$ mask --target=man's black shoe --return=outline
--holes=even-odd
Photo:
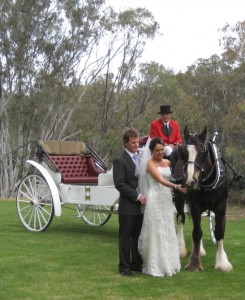
[[[141,273],[142,273],[142,268],[131,268],[131,271],[135,271]]]
[[[133,275],[131,271],[120,271],[120,274],[123,276],[132,276]]]

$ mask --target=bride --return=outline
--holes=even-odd
[[[163,158],[164,146],[162,140],[159,138],[155,138],[150,141],[149,147],[146,146],[143,151],[143,156],[139,168],[139,192],[147,196],[147,201],[144,210],[144,218],[138,246],[141,255],[143,260],[143,267],[142,272],[149,275],[160,277],[167,275],[170,276],[180,271],[180,262],[178,244],[175,228],[174,219],[174,208],[171,189],[176,189],[183,193],[186,193],[186,188],[184,188],[180,185],[176,185],[170,182],[171,174],[169,160]]]

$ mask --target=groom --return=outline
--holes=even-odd
[[[141,207],[141,205],[145,205],[146,200],[145,196],[137,193],[138,179],[135,175],[135,157],[138,153],[139,145],[139,133],[133,128],[126,131],[123,135],[123,143],[125,148],[120,157],[116,158],[113,162],[113,176],[115,187],[120,193],[118,213],[119,217],[119,271],[122,276],[131,276],[133,271],[137,271],[141,272],[142,268],[142,260],[138,250],[138,240],[142,226],[143,218]]]

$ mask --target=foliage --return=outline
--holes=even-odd
[[[234,26],[229,26],[231,25],[227,24],[219,31],[221,31],[223,35],[220,41],[220,45],[221,44],[225,50],[225,51],[222,56],[229,64],[234,65],[238,65],[244,63],[245,55],[245,22],[244,20],[240,22],[239,22]]]
[[[149,135],[149,122],[159,117],[156,112],[161,104],[171,104],[174,111],[172,118],[178,120],[182,129],[187,124],[192,131],[198,132],[207,124],[210,135],[215,131],[219,132],[219,146],[227,160],[234,166],[238,173],[244,172],[245,160],[245,117],[244,99],[245,94],[244,33],[244,22],[239,22],[233,27],[226,25],[221,30],[222,35],[221,44],[225,50],[222,56],[214,55],[207,59],[200,59],[188,67],[187,71],[177,74],[154,61],[138,64],[146,43],[159,34],[159,26],[150,12],[142,8],[124,10],[117,13],[102,0],[80,0],[18,1],[8,0],[0,3],[0,148],[0,196],[12,197],[18,181],[26,174],[25,161],[29,158],[34,158],[36,139],[81,140],[91,145],[100,156],[110,165],[115,156],[119,154],[122,148],[121,138],[124,130],[129,127],[136,127],[143,136]]]
[[[62,1],[52,0],[44,2],[40,1],[28,2],[22,0],[18,1],[5,1],[0,4],[1,13],[0,24],[1,40],[0,44],[2,85],[2,90],[0,106],[0,124],[1,140],[0,154],[2,167],[0,171],[0,195],[11,196],[17,180],[22,177],[26,158],[34,155],[30,142],[37,139],[65,139],[74,134],[72,121],[75,111],[82,106],[87,90],[103,69],[110,78],[112,62],[117,58],[118,66],[118,73],[114,85],[118,92],[129,84],[137,60],[142,53],[146,40],[154,37],[158,29],[158,23],[154,21],[151,13],[144,9],[129,10],[116,14],[110,7],[106,7],[103,0],[90,1],[84,0]],[[104,120],[102,124],[95,124],[95,128],[99,134],[104,131],[104,127],[108,127],[108,121]],[[83,131],[89,126],[82,123]],[[106,112],[110,103],[104,106]]]
[[[202,114],[202,119],[206,121],[210,135],[216,131],[219,133],[218,143],[220,148],[225,156],[239,172],[244,172],[244,160],[245,154],[244,150],[245,140],[245,132],[244,128],[245,124],[244,113],[243,109],[245,90],[241,87],[244,83],[244,63],[234,69],[216,55],[209,59],[201,60],[195,65],[191,66],[185,74],[178,75],[180,79],[181,87],[185,90],[186,94],[191,95],[195,100],[197,106]],[[201,120],[195,116],[195,119]]]

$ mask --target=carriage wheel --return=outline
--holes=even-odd
[[[97,205],[85,205],[77,204],[76,206],[79,215],[83,220],[86,223],[93,226],[101,226],[107,223],[109,220],[111,216],[111,212],[113,211],[113,207],[109,206]]]
[[[31,231],[37,232],[44,231],[48,227],[52,220],[54,215],[54,207],[52,195],[49,187],[46,181],[42,176],[35,174],[30,174],[23,178],[18,187],[16,198],[16,205],[18,214],[21,221],[25,228]]]
[[[215,224],[215,215],[211,210],[209,213],[209,225],[210,233],[211,241],[214,243],[212,244],[216,244],[216,239],[214,234]]]

